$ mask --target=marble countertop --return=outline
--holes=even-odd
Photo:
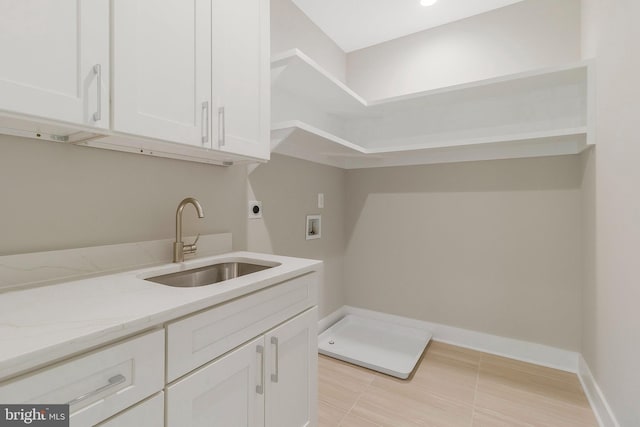
[[[157,326],[171,320],[301,275],[313,271],[322,271],[322,261],[247,252],[234,252],[224,254],[81,280],[0,294],[0,381],[30,370],[126,336]],[[194,288],[177,288],[145,281],[144,278],[195,268],[218,262],[229,262],[243,260],[256,260],[281,265],[213,285]]]

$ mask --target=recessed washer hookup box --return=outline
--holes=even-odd
[[[16,427],[20,426],[41,427],[69,427],[69,405],[65,404],[0,404],[0,427]]]

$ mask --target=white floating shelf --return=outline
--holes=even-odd
[[[516,74],[386,99],[374,101],[365,100],[299,50],[293,49],[272,58],[273,113],[272,152],[348,169],[355,168],[558,155],[580,153],[590,143],[588,121],[593,114],[590,61]]]
[[[271,142],[272,152],[341,168],[348,169],[351,162],[356,159],[361,158],[365,160],[375,158],[380,160],[381,156],[369,154],[368,150],[322,130],[300,121],[290,121],[276,124],[272,126],[272,133]]]
[[[493,138],[481,138],[453,141],[436,144],[413,145],[394,148],[377,148],[367,149],[300,121],[290,121],[276,124],[272,126],[272,152],[292,157],[346,169],[459,162],[468,161],[575,154],[579,153],[586,148],[587,129],[585,127],[561,130],[509,135]]]
[[[284,136],[292,131],[298,130],[316,138],[318,143],[325,144],[329,150],[339,150],[340,155],[358,155],[367,154],[369,151],[357,145],[324,131],[300,121],[291,121],[278,124],[272,126],[272,150],[277,149],[282,149],[281,144],[288,137],[278,138],[278,135]],[[319,146],[316,148],[323,148]]]
[[[278,55],[273,56],[271,64],[272,84],[278,90],[284,90],[310,102],[329,112],[340,113],[366,112],[367,102],[338,79],[330,74],[314,61],[298,49],[292,49]]]

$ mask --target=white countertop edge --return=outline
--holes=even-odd
[[[182,263],[174,263],[42,287],[11,292],[0,295],[0,341],[4,350],[0,349],[0,382],[9,380],[28,371],[54,363],[60,360],[134,334],[161,326],[165,323],[238,297],[314,271],[322,272],[322,261],[248,252],[233,252],[225,254],[189,260]],[[281,264],[272,268],[214,285],[195,288],[176,288],[145,281],[144,278],[196,268],[209,264],[236,260],[251,260]],[[164,300],[156,312],[153,307],[142,311],[138,317],[135,312],[125,316],[126,320],[118,320],[118,315],[111,321],[91,318],[92,305],[81,300],[84,294],[91,293],[92,289],[108,293],[106,300],[116,305],[128,296],[118,294],[130,282],[134,292],[130,298],[135,298],[137,292],[144,297],[156,297]],[[80,315],[86,315],[86,328],[74,323],[68,328],[63,327],[69,320],[61,320],[57,327],[55,318],[40,328],[29,324],[29,316],[37,314],[38,306],[34,307],[33,312],[15,311],[13,320],[11,310],[13,303],[25,298],[44,299],[47,303],[77,309]],[[30,336],[41,331],[46,342],[36,345],[31,339],[19,337],[20,327],[29,328]],[[78,294],[80,309],[71,301],[61,301],[51,300],[53,294],[63,294],[67,293]],[[109,292],[110,282],[114,281],[113,292]],[[96,320],[98,325],[90,327],[91,320]],[[58,338],[50,336],[57,334]]]

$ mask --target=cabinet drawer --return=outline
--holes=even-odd
[[[209,310],[168,325],[167,330],[168,349],[167,360],[168,383],[230,350],[316,304],[318,273],[311,273],[304,276],[299,277],[220,305]]]
[[[103,423],[95,427],[164,427],[164,394],[162,392],[132,408],[131,408]]]
[[[164,330],[159,330],[112,345],[89,354],[72,359],[4,384],[0,385],[0,403],[32,403],[59,404],[70,403],[71,427],[92,426],[162,389],[164,382]]]

